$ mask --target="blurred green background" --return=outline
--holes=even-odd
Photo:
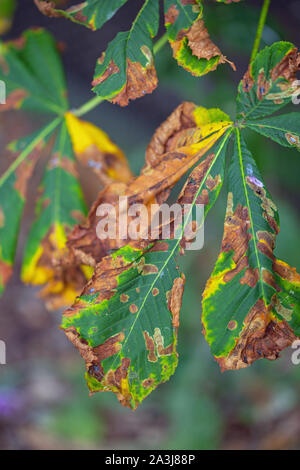
[[[121,408],[113,394],[103,393],[89,397],[83,376],[84,364],[77,352],[58,329],[61,312],[49,313],[36,295],[36,290],[22,285],[18,279],[22,250],[33,215],[35,196],[43,165],[39,164],[35,172],[21,230],[15,274],[0,302],[0,337],[7,343],[7,365],[0,367],[0,449],[289,449],[300,448],[300,367],[291,363],[291,349],[285,351],[279,360],[272,362],[261,360],[248,369],[221,374],[218,366],[211,356],[201,332],[201,293],[216,260],[222,237],[226,191],[225,187],[215,207],[206,220],[204,248],[198,252],[188,252],[180,261],[187,279],[179,333],[180,362],[176,372],[169,382],[156,389],[136,412]],[[157,90],[151,95],[132,103],[123,109],[106,102],[85,117],[104,129],[126,153],[133,171],[137,173],[143,165],[145,148],[157,126],[185,99],[207,107],[220,107],[230,114],[234,113],[236,86],[247,67],[262,1],[257,0],[227,6],[206,0],[205,17],[209,32],[226,56],[237,64],[237,72],[233,72],[227,64],[199,80],[178,68],[167,45],[159,52],[156,61],[160,82]],[[62,19],[49,19],[42,16],[30,0],[20,0],[11,31],[4,38],[16,37],[26,28],[37,25],[46,27],[66,46],[63,56],[69,87],[70,102],[74,108],[91,97],[90,84],[96,59],[119,30],[126,30],[142,1],[131,0],[101,31],[94,33]],[[281,218],[281,230],[277,244],[277,256],[300,270],[299,231],[299,153],[279,146],[250,132],[247,141],[278,207]],[[263,37],[262,46],[284,38],[300,46],[300,1],[273,1]],[[41,117],[12,112],[0,116],[0,132],[1,148],[13,137],[23,135],[40,123]],[[82,170],[82,181],[89,204],[95,199],[99,189],[97,181],[86,171]],[[6,167],[3,157],[0,161],[1,172]]]

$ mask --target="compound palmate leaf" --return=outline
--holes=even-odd
[[[300,319],[299,298],[300,277],[293,268],[278,260],[273,253],[276,236],[280,230],[277,209],[266,188],[255,162],[240,134],[240,129],[236,129],[235,134],[234,151],[228,174],[229,188],[225,225],[221,251],[212,275],[207,283],[203,296],[203,314],[202,319],[206,338],[222,370],[246,367],[259,358],[276,359],[281,350],[289,346],[300,332]]]
[[[229,62],[235,70],[234,64],[227,60],[218,47],[213,43],[205,26],[203,18],[202,0],[192,0],[187,2],[182,0],[164,0],[165,12],[165,24],[170,44],[172,48],[174,57],[181,66],[195,76],[201,76],[216,69],[218,65],[227,62]]]
[[[159,384],[169,379],[177,366],[178,356],[176,350],[177,332],[184,285],[184,277],[176,266],[176,260],[189,218],[180,227],[180,237],[167,240],[159,240],[147,247],[145,241],[133,242],[104,258],[96,267],[95,274],[73,306],[64,313],[62,327],[69,338],[85,360],[87,370],[86,377],[90,392],[111,391],[115,393],[122,404],[135,409],[142,400]],[[225,155],[230,130],[214,146],[209,153],[193,171],[179,197],[179,204],[191,204],[191,208],[197,203],[205,203],[207,212],[214,204],[223,182]]]
[[[34,0],[34,2],[41,12],[47,16],[52,17],[65,17],[75,22],[86,26],[93,30],[100,29],[106,22],[110,20],[113,16],[128,0],[88,0],[78,3],[74,0],[72,5],[65,9],[58,8],[60,3],[64,3],[63,1],[43,0]]]
[[[296,80],[296,73],[299,69],[300,65],[300,55],[294,45],[288,42],[277,42],[272,45],[263,49],[251,63],[238,88],[237,105],[237,117],[247,121],[263,117],[273,113],[291,101],[293,95],[297,96],[300,88]]]
[[[158,82],[155,68],[153,62],[153,49],[152,38],[157,34],[159,22],[159,7],[158,0],[146,0],[143,6],[139,12],[129,31],[125,32],[120,32],[109,44],[106,50],[98,60],[93,81],[93,91],[98,95],[122,106],[126,106],[131,99],[137,98],[153,91],[156,87]]]
[[[1,104],[0,111],[4,111],[8,109],[27,109],[42,112],[60,114],[66,111],[68,107],[66,95],[66,87],[63,69],[54,39],[48,32],[41,28],[26,30],[19,39],[5,43],[0,43],[0,79],[5,82],[7,91],[6,104]]]

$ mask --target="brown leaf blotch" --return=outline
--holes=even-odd
[[[146,388],[146,389],[151,387],[154,383],[154,379],[152,378],[147,378],[149,379],[145,379],[142,383],[143,387]]]
[[[168,296],[167,295],[168,303],[168,307],[170,311],[172,314],[172,326],[177,329],[179,327],[180,309],[181,311],[183,292],[184,292],[185,278],[183,274],[182,277],[176,278],[173,283],[172,289]]]
[[[133,314],[137,313],[138,312],[138,308],[135,304],[131,304],[129,308],[129,311]]]
[[[129,298],[129,296],[123,293],[120,295],[120,300],[123,304],[124,303],[128,302]]]
[[[232,331],[236,329],[238,325],[236,321],[234,320],[232,320],[228,323],[227,328],[231,331]]]
[[[235,347],[226,358],[216,358],[220,366],[222,371],[236,369],[244,368],[250,365],[258,359],[263,358],[271,360],[277,359],[281,351],[292,344],[296,338],[288,324],[284,321],[279,321],[273,318],[269,308],[265,307],[264,301],[260,298],[250,311],[245,319],[243,329],[238,339]]]

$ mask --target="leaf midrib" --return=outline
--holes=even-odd
[[[251,227],[252,237],[255,252],[255,256],[257,261],[257,265],[259,269],[259,280],[263,298],[266,303],[266,297],[262,277],[262,267],[259,258],[256,242],[256,234],[255,234],[251,207],[245,180],[245,174],[243,164],[243,160],[241,148],[240,137],[240,129],[236,128],[237,139],[237,143],[239,159],[240,168],[242,176],[243,186],[245,194],[247,206],[249,214],[250,223]]]
[[[174,246],[162,267],[158,272],[147,293],[144,298],[143,302],[135,316],[135,318],[122,346],[120,352],[116,355],[114,360],[111,366],[112,369],[120,357],[122,351],[125,347],[132,332],[139,318],[147,300],[162,272],[166,267],[169,263],[175,252],[176,251],[184,233],[186,226],[189,221],[190,216],[196,201],[201,191],[212,168],[219,156],[224,146],[232,131],[232,126],[227,132],[219,149],[211,163],[206,173],[205,177],[202,181],[195,195],[192,203],[191,208],[186,219],[186,223],[182,226],[182,230],[180,236],[177,240],[177,242]]]

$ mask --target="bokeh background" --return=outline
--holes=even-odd
[[[31,183],[19,243],[15,273],[0,303],[0,338],[7,343],[7,365],[0,366],[0,449],[296,449],[300,447],[300,367],[291,363],[292,350],[286,350],[278,361],[261,360],[246,370],[221,374],[218,366],[211,356],[201,332],[201,292],[216,260],[221,241],[226,192],[225,188],[206,222],[204,248],[198,252],[189,252],[180,260],[187,278],[179,334],[180,363],[175,374],[168,383],[161,386],[134,412],[122,408],[113,394],[99,393],[90,398],[83,376],[84,363],[59,328],[61,312],[47,312],[44,305],[36,296],[36,289],[21,285],[19,274],[22,251],[27,232],[33,217],[35,196],[44,161],[37,166]],[[227,65],[221,65],[217,71],[197,80],[176,65],[167,44],[156,57],[160,85],[154,93],[132,103],[125,109],[105,102],[85,117],[104,129],[126,153],[134,172],[138,173],[143,164],[145,148],[157,126],[185,99],[207,107],[220,107],[232,115],[237,84],[247,67],[262,1],[243,1],[239,4],[223,5],[206,0],[205,19],[210,33],[225,55],[237,64],[237,73]],[[100,31],[93,32],[63,19],[49,19],[40,14],[31,0],[19,0],[12,28],[4,39],[18,37],[24,29],[33,26],[46,26],[65,47],[63,56],[72,107],[77,107],[93,96],[90,85],[96,60],[117,32],[128,29],[142,1],[132,0]],[[279,146],[253,133],[249,133],[248,142],[276,202],[281,216],[281,230],[277,244],[277,255],[300,270],[299,231],[299,153]],[[290,40],[300,47],[300,1],[273,1],[264,32],[262,46],[278,40]],[[41,124],[42,117],[11,112],[0,115],[0,149],[11,139],[23,135]],[[82,182],[88,202],[92,203],[100,187],[91,174],[82,170]],[[6,163],[1,151],[0,170],[4,170]]]

